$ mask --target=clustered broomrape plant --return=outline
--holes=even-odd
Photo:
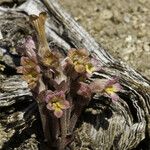
[[[45,29],[46,13],[43,12],[38,15],[40,16],[32,15],[30,17],[30,21],[35,29],[37,33],[37,42],[35,42],[31,36],[27,36],[21,46],[22,52],[21,62],[21,66],[17,68],[18,73],[23,73],[22,78],[27,82],[30,89],[32,93],[38,104],[42,122],[45,139],[51,147],[61,150],[63,150],[66,146],[71,140],[71,136],[73,133],[74,128],[83,109],[92,99],[92,94],[99,94],[110,98],[114,101],[120,97],[116,93],[122,90],[121,86],[115,78],[111,79],[96,79],[90,83],[86,81],[92,74],[93,72],[98,70],[97,62],[89,53],[86,49],[75,49],[73,48],[69,50],[67,56],[65,57],[57,50],[50,49],[47,41],[45,33]]]

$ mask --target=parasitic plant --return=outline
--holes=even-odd
[[[34,97],[37,101],[41,118],[45,140],[48,144],[50,148],[54,149],[63,150],[72,139],[73,132],[76,124],[81,114],[83,109],[87,106],[92,99],[93,94],[97,94],[105,96],[111,98],[112,100],[116,100],[120,97],[116,93],[122,90],[122,89],[117,79],[96,79],[92,81],[88,80],[92,75],[93,72],[98,71],[97,60],[94,60],[86,49],[75,49],[73,48],[69,50],[67,56],[65,57],[57,50],[50,49],[46,38],[45,29],[46,13],[43,12],[38,15],[40,16],[32,15],[30,17],[30,21],[37,34],[37,41],[35,42],[31,36],[27,36],[22,46],[23,50],[21,60],[21,66],[17,68],[18,73],[23,73],[22,78],[27,82],[30,89]]]

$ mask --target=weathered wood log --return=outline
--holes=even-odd
[[[109,99],[102,97],[95,96],[89,105],[84,111],[76,127],[73,142],[66,148],[71,149],[89,149],[98,150],[113,149],[124,150],[136,148],[143,139],[145,146],[141,148],[150,150],[150,81],[121,61],[116,60],[111,56],[80,26],[73,20],[70,15],[65,12],[56,0],[28,0],[21,4],[20,4],[16,7],[10,8],[2,6],[0,8],[0,19],[1,17],[0,26],[1,34],[0,43],[2,59],[0,62],[6,67],[0,78],[0,107],[1,111],[0,116],[1,118],[0,123],[2,124],[5,133],[11,133],[10,137],[6,138],[1,144],[2,149],[10,149],[12,148],[21,149],[27,138],[30,138],[31,133],[35,133],[39,141],[42,142],[43,134],[38,134],[37,128],[38,129],[42,130],[36,103],[33,99],[31,94],[25,82],[21,80],[20,75],[16,75],[15,68],[19,63],[19,57],[13,49],[26,34],[34,34],[34,32],[28,21],[29,20],[28,15],[33,14],[37,15],[44,10],[48,13],[48,19],[46,25],[46,32],[50,47],[55,47],[65,54],[70,47],[81,48],[85,48],[91,52],[92,56],[98,59],[101,63],[105,71],[95,72],[90,80],[103,77],[108,78],[115,76],[118,76],[124,89],[124,93],[120,93],[120,98],[116,103],[111,103]],[[15,143],[15,139],[26,133],[21,142]],[[43,150],[43,147],[39,148]]]

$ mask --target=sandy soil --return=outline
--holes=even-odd
[[[125,61],[144,75],[150,79],[150,34],[149,29],[150,31],[150,0],[72,0],[74,1],[68,0],[60,0],[61,3],[66,10],[73,15],[76,20],[95,38],[98,43],[100,43],[106,49],[116,58],[120,58]]]

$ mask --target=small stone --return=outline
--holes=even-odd
[[[77,21],[80,21],[81,19],[81,17],[79,16],[74,18],[76,22]]]
[[[146,1],[147,0],[139,0],[140,3],[144,4]]]
[[[124,21],[127,23],[131,22],[130,21],[130,17],[127,15],[124,16]]]
[[[114,10],[113,13],[113,19],[114,23],[120,23],[122,21],[122,17],[120,13],[116,10]]]
[[[0,33],[0,39],[3,39],[3,36],[1,30]]]
[[[124,56],[124,60],[127,61],[129,60],[129,56]]]
[[[0,71],[4,71],[5,67],[4,65],[0,64]]]
[[[15,67],[15,64],[12,57],[10,55],[6,54],[2,57],[2,61],[5,62],[5,63],[13,68]]]
[[[105,9],[107,10],[105,10],[101,13],[101,17],[104,19],[111,19],[113,15],[113,13],[109,10]]]
[[[0,48],[0,57],[1,57],[6,53],[6,49]]]
[[[131,41],[132,43],[132,36],[130,34],[125,40],[125,41],[130,43]]]
[[[99,12],[100,10],[97,6],[94,10],[94,11]]]
[[[150,46],[146,43],[144,43],[143,48],[146,52],[149,52],[150,50]]]
[[[36,138],[36,136],[37,135],[33,134],[32,133],[31,138]]]

